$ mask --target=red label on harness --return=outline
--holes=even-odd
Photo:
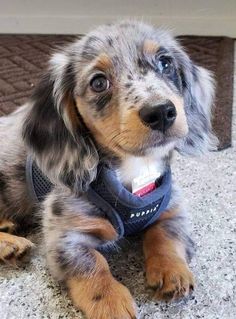
[[[156,171],[154,172],[150,172],[150,173],[146,175],[142,175],[137,177],[133,179],[132,184],[132,193],[136,195],[141,197],[146,195],[154,190],[158,187],[156,183],[157,178],[161,177],[160,176],[160,173]]]
[[[156,189],[156,185],[155,182],[153,182],[135,191],[134,194],[141,197],[146,195]]]

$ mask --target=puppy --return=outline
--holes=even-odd
[[[147,285],[154,288],[156,298],[162,300],[173,300],[188,296],[195,284],[188,263],[195,249],[188,233],[185,214],[177,188],[171,180],[170,165],[173,151],[194,155],[204,153],[214,146],[215,140],[211,128],[211,111],[214,89],[212,78],[208,71],[195,65],[177,42],[168,33],[139,22],[123,22],[116,24],[102,26],[52,56],[48,70],[35,90],[29,102],[10,115],[0,118],[0,260],[15,263],[33,245],[27,239],[11,234],[15,228],[19,230],[27,224],[32,224],[41,212],[48,265],[53,276],[59,281],[64,283],[73,302],[89,319],[113,319],[136,318],[135,304],[128,289],[113,278],[101,249],[123,236],[142,231]],[[153,191],[141,197],[132,193],[132,182],[137,178],[147,176],[151,171],[157,177]],[[28,176],[35,172],[50,183],[49,189],[34,200]],[[116,185],[120,185],[115,197],[118,202],[111,203],[108,194],[114,195]],[[131,209],[128,205],[125,200],[131,201]],[[28,168],[29,157],[31,164]]]

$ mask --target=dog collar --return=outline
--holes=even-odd
[[[109,219],[113,226],[116,230],[120,238],[126,236],[135,234],[143,230],[158,220],[162,212],[166,210],[170,200],[171,194],[171,171],[169,167],[162,177],[158,181],[158,187],[150,193],[142,197],[133,194],[127,190],[117,178],[114,171],[104,165],[100,165],[98,169],[96,180],[90,184],[87,194],[89,201],[99,208],[105,217]],[[39,202],[43,201],[45,197],[51,190],[53,185],[50,181],[42,172],[29,155],[26,164],[26,178],[30,194],[33,199]]]

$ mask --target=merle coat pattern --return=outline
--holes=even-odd
[[[162,174],[170,163],[174,151],[194,155],[205,153],[214,146],[216,141],[211,130],[211,110],[214,93],[214,87],[211,75],[208,71],[194,64],[178,43],[169,33],[139,22],[123,22],[100,27],[54,54],[50,60],[48,69],[28,103],[9,116],[0,118],[0,260],[15,264],[25,252],[32,247],[32,243],[24,238],[11,234],[43,216],[42,225],[49,269],[54,277],[65,284],[75,306],[82,310],[89,319],[112,319],[137,318],[135,303],[127,288],[113,278],[106,260],[97,250],[100,244],[116,242],[117,234],[110,222],[103,218],[99,210],[87,200],[85,192],[96,177],[98,163],[105,163],[115,170],[119,179],[129,189],[133,179],[154,167]],[[143,235],[146,277],[148,285],[154,288],[156,298],[163,300],[178,299],[188,295],[194,287],[194,280],[188,264],[194,250],[193,243],[190,237],[180,194],[174,183],[171,201],[168,208],[157,222],[146,230]],[[56,186],[41,205],[32,202],[27,189],[25,174],[25,160],[30,152],[41,169]],[[171,106],[171,111],[162,120],[153,110],[160,110],[160,105],[165,109]]]

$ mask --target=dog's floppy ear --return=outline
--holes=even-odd
[[[189,129],[188,135],[179,143],[177,149],[180,153],[194,155],[202,154],[210,150],[215,150],[218,139],[213,135],[211,122],[214,99],[214,81],[211,73],[207,70],[201,67],[194,65],[187,55],[180,48],[176,55],[179,62],[182,81],[185,111]]]
[[[89,185],[96,177],[98,161],[98,153],[90,135],[83,122],[75,105],[73,94],[75,85],[75,74],[72,63],[69,63],[64,53],[54,55],[51,61],[49,70],[36,88],[32,96],[30,103],[30,108],[23,127],[23,137],[41,170],[55,183],[61,183],[68,186],[75,192],[81,192],[86,191]]]

